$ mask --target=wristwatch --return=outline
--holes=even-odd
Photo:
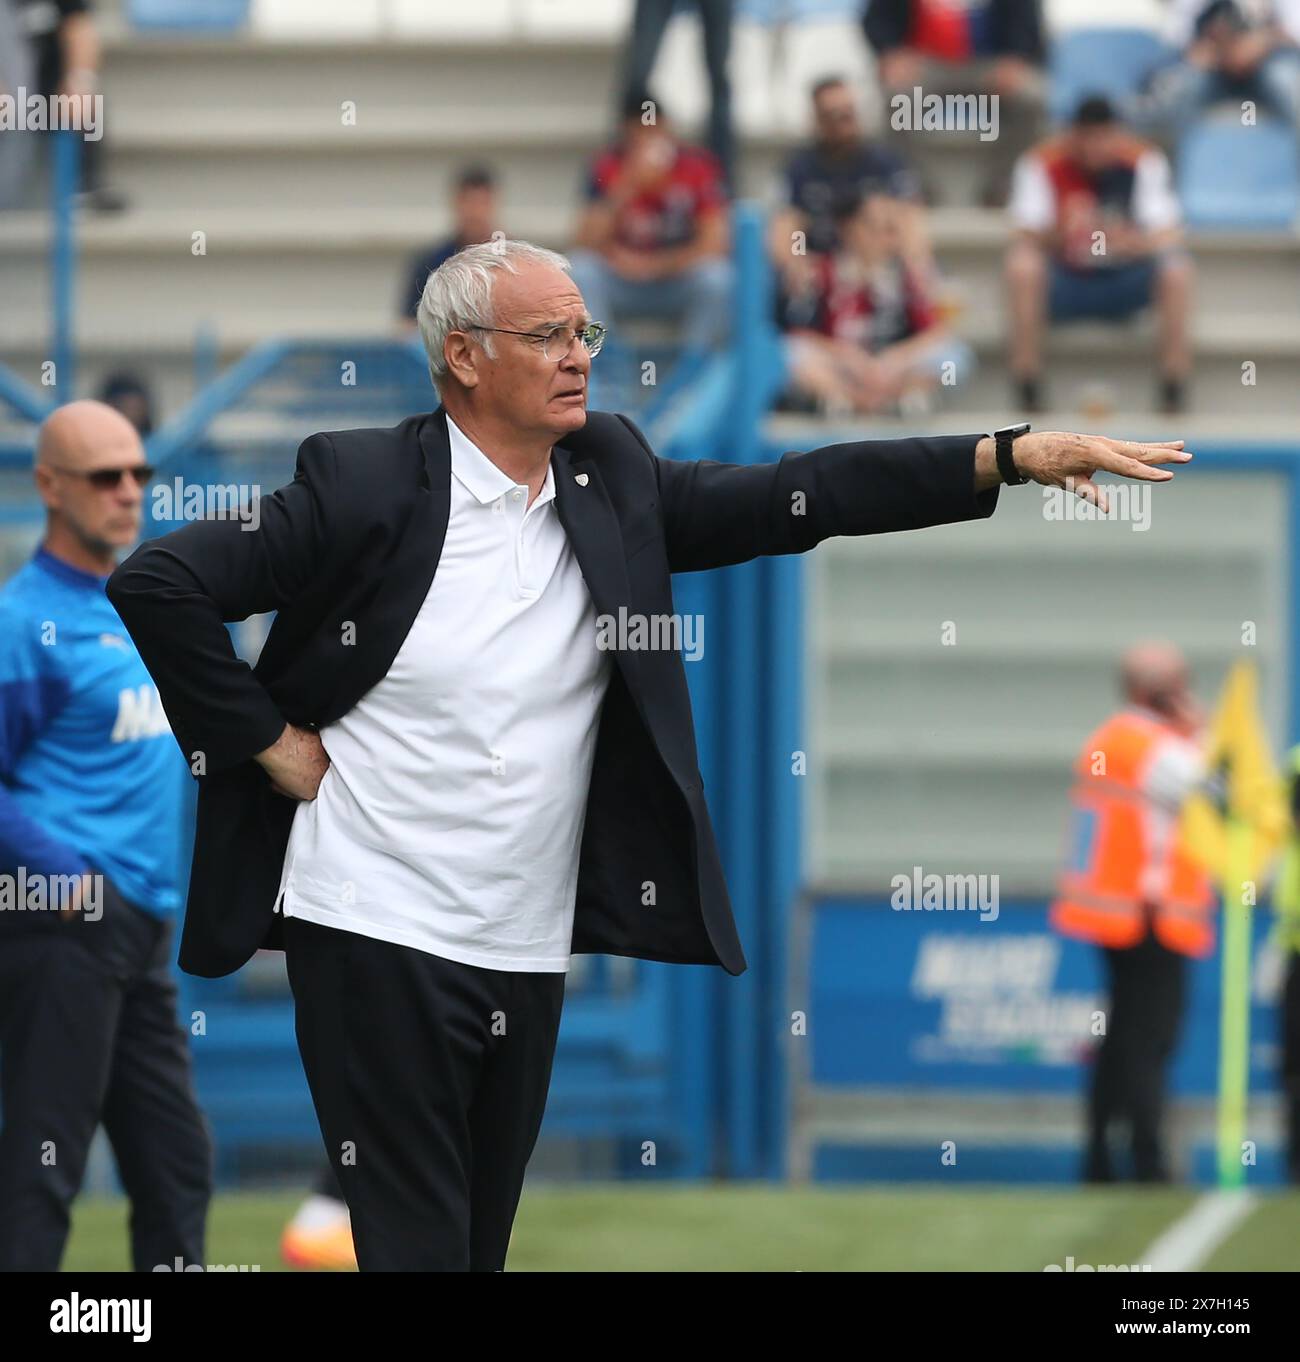
[[[1029,432],[1031,427],[1028,422],[997,429],[993,434],[997,465],[1003,480],[1007,485],[1021,485],[1029,481],[1017,471],[1013,458],[1012,447],[1015,439]]]

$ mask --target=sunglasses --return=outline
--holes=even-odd
[[[150,482],[156,471],[152,465],[140,464],[122,468],[114,468],[87,470],[70,469],[54,465],[50,465],[54,470],[66,475],[86,479],[94,489],[101,491],[116,490],[124,476],[132,477],[138,487],[143,488]]]

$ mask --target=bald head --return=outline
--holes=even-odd
[[[114,408],[98,401],[82,400],[55,409],[39,429],[35,462],[35,481],[47,511],[46,549],[70,563],[99,574],[111,571],[117,554],[139,536],[144,493],[141,482],[127,473],[146,464],[141,438],[129,420]]]
[[[114,407],[94,400],[78,400],[57,408],[39,428],[35,465],[79,471],[88,471],[96,467],[118,467],[144,460],[139,436],[131,422]]]
[[[1162,697],[1184,694],[1187,690],[1189,678],[1186,660],[1181,650],[1171,643],[1148,641],[1133,646],[1124,654],[1121,664],[1121,682],[1126,696],[1133,703],[1148,705]]]

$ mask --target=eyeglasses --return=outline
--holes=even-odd
[[[578,330],[566,325],[554,326],[543,332],[526,332],[494,327],[476,326],[469,329],[515,335],[540,340],[544,357],[557,363],[569,354],[575,340],[580,340],[589,355],[593,358],[601,351],[607,332],[606,326],[597,322],[592,322]]]
[[[85,479],[98,491],[116,490],[124,476],[132,477],[138,487],[144,488],[152,479],[156,471],[152,465],[140,464],[122,468],[85,470],[71,469],[55,465],[48,465],[54,470],[66,475]]]

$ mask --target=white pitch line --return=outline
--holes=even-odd
[[[1142,1254],[1140,1261],[1154,1271],[1192,1271],[1204,1263],[1254,1209],[1258,1201],[1248,1189],[1221,1190],[1205,1194],[1181,1217],[1163,1232]]]

